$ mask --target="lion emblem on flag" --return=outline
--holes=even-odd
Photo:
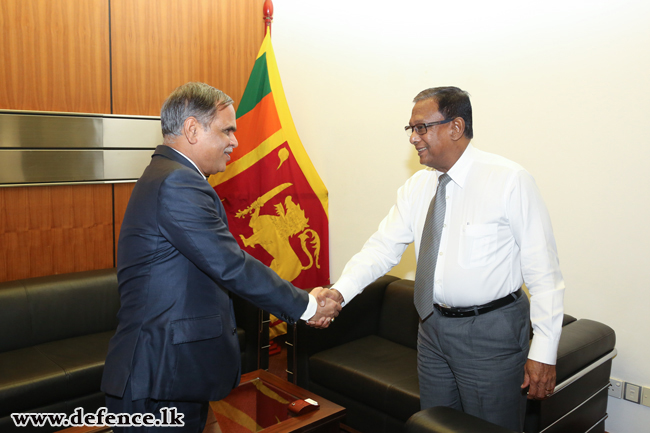
[[[260,215],[261,208],[271,199],[285,189],[292,185],[292,183],[284,183],[274,188],[255,200],[249,207],[236,213],[236,218],[242,218],[251,213],[249,225],[253,230],[253,235],[247,238],[240,234],[244,246],[253,248],[257,245],[261,245],[273,258],[269,267],[275,271],[279,276],[289,281],[293,280],[303,271],[315,266],[320,269],[319,261],[321,242],[317,232],[309,228],[308,219],[299,204],[294,203],[291,196],[287,196],[283,202],[275,205],[276,215]],[[305,266],[290,244],[290,238],[296,235],[300,240],[302,249],[307,257],[308,262]]]

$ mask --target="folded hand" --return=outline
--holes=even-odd
[[[554,390],[556,383],[556,370],[555,366],[542,363],[528,359],[525,368],[525,373],[524,382],[521,386],[522,389],[529,387],[528,395],[528,399],[542,400],[554,392]]]

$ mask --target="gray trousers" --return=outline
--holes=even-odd
[[[527,296],[523,295],[517,300],[506,306],[482,315],[463,318],[445,317],[437,310],[420,324],[418,338],[418,367],[421,409],[439,406],[452,407],[517,432],[522,432],[526,403],[526,392],[520,388],[524,378],[524,367],[529,351],[530,307]]]

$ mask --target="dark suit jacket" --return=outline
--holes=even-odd
[[[115,335],[110,342],[101,388],[106,393],[122,398],[129,375],[133,400],[144,398],[180,401],[210,401],[222,399],[238,384],[240,373],[240,355],[233,309],[229,290],[290,323],[300,318],[309,303],[307,293],[292,286],[260,262],[241,250],[229,231],[224,208],[213,188],[189,161],[168,146],[159,146],[152,157],[152,161],[136,184],[127,207],[119,238],[117,261],[121,307],[118,314],[119,324]]]

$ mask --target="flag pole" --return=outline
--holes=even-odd
[[[263,7],[263,11],[265,24],[265,37],[267,33],[268,32],[270,36],[271,30],[271,26],[273,19],[273,4],[272,0],[265,0]]]

